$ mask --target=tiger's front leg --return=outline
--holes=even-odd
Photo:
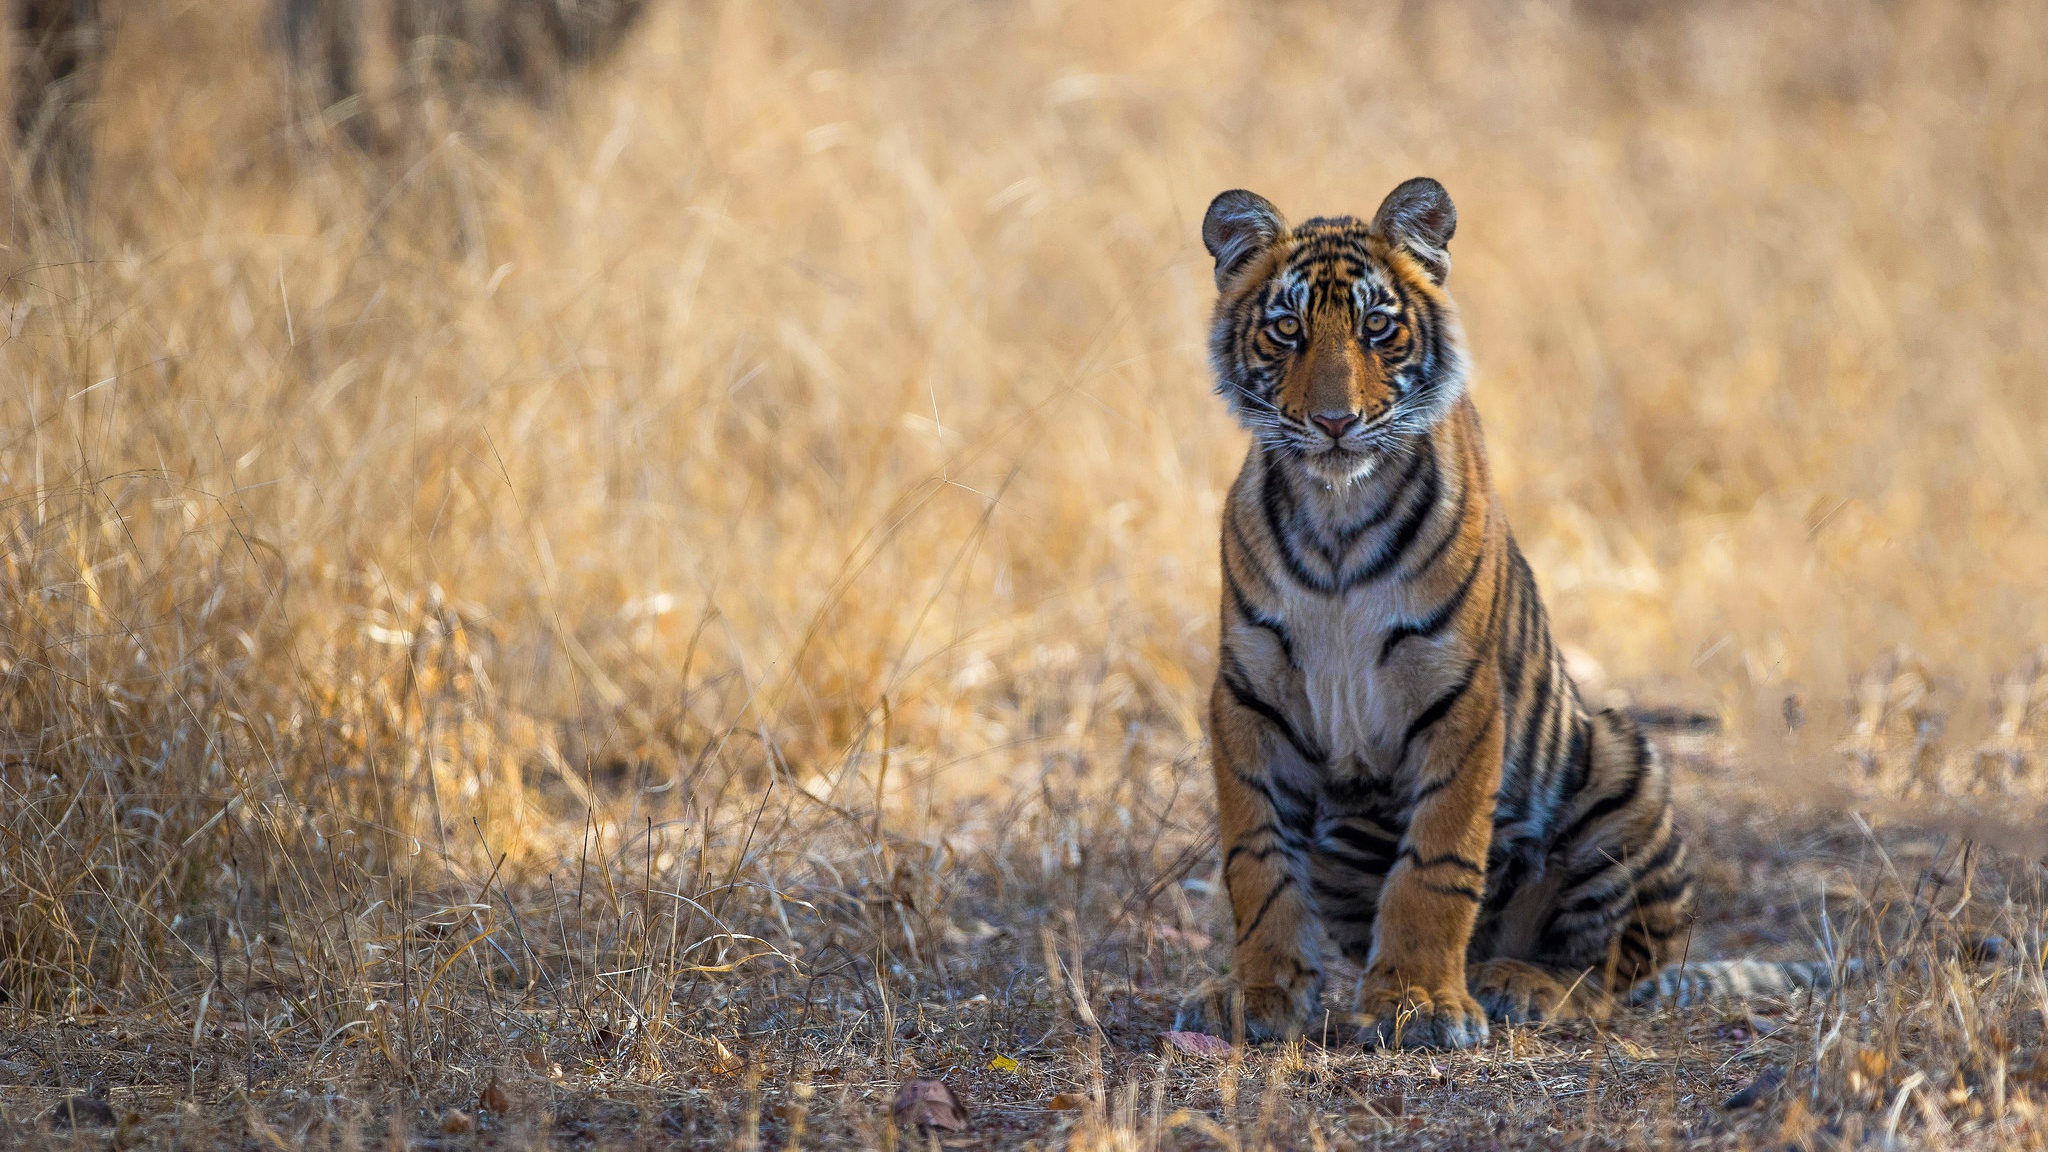
[[[1229,1037],[1240,1009],[1247,1041],[1266,1042],[1300,1037],[1319,1008],[1324,977],[1320,956],[1320,925],[1306,887],[1305,843],[1280,808],[1284,800],[1271,773],[1268,749],[1288,748],[1288,738],[1267,718],[1245,706],[1219,676],[1211,701],[1211,742],[1220,824],[1224,879],[1233,914],[1234,940],[1231,974],[1207,982],[1180,1006],[1175,1028]]]
[[[1355,1008],[1362,1041],[1385,1047],[1465,1047],[1487,1043],[1490,1035],[1485,1013],[1467,988],[1466,954],[1484,892],[1494,804],[1501,773],[1503,734],[1494,676],[1484,667],[1449,698],[1448,710],[1410,737],[1430,740],[1415,784],[1415,802],[1397,860],[1381,892],[1370,958],[1358,985]],[[1421,726],[1440,706],[1434,703],[1415,723]]]

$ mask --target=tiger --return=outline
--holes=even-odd
[[[1489,1043],[1490,1025],[1568,1018],[1656,983],[1690,926],[1694,895],[1685,842],[1674,822],[1668,771],[1628,715],[1588,708],[1566,670],[1529,565],[1510,531],[1491,482],[1459,313],[1446,290],[1457,210],[1439,182],[1418,176],[1390,191],[1371,219],[1320,216],[1290,228],[1271,201],[1243,189],[1217,195],[1202,224],[1219,294],[1208,341],[1217,390],[1252,440],[1222,512],[1220,644],[1207,724],[1219,819],[1222,874],[1235,929],[1230,970],[1183,1001],[1174,1027],[1261,1042],[1303,1037],[1318,1013],[1325,979],[1321,934],[1360,969],[1347,1024],[1366,1045],[1453,1049]],[[1765,990],[1822,984],[1825,976],[1739,964],[1721,971],[1721,983]]]

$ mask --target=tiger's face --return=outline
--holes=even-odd
[[[1462,331],[1444,285],[1449,269],[1447,245],[1456,227],[1455,208],[1436,181],[1419,177],[1394,189],[1369,223],[1346,217],[1312,219],[1290,230],[1270,202],[1248,191],[1224,192],[1210,205],[1204,225],[1204,242],[1216,260],[1217,304],[1210,343],[1218,391],[1265,448],[1291,457],[1328,483],[1356,480],[1446,415],[1464,392],[1466,375]]]

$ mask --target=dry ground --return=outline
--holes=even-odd
[[[266,1148],[923,1145],[2027,1147],[2043,1144],[2042,798],[2048,795],[2048,221],[2048,9],[2017,0],[1444,3],[666,0],[611,63],[540,106],[420,62],[460,44],[395,45],[375,99],[318,109],[293,96],[256,0],[118,5],[89,186],[71,200],[11,187],[0,295],[0,1145]],[[1815,1002],[1651,1011],[1509,1035],[1482,1053],[1380,1056],[1336,1045],[1163,1058],[1173,998],[1224,960],[1198,711],[1214,650],[1216,508],[1244,446],[1208,391],[1200,337],[1211,288],[1195,225],[1217,189],[1249,185],[1294,214],[1368,209],[1402,177],[1438,176],[1461,207],[1454,266],[1501,492],[1590,696],[1658,714],[1704,865],[1695,954],[1857,958],[1862,977]],[[965,1134],[898,1129],[888,1105],[911,1075],[943,1077],[973,1112]],[[1768,1067],[1785,1077],[1751,1109],[1720,1106]],[[77,1093],[81,1124],[53,1127],[51,1106]]]

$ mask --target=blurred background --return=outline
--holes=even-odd
[[[253,892],[284,912],[341,897],[291,870],[293,852],[322,852],[342,876],[536,880],[611,826],[668,869],[656,819],[746,863],[764,787],[836,810],[871,800],[906,835],[977,836],[957,798],[1034,795],[1048,778],[1128,765],[1202,793],[1199,714],[1214,660],[1217,508],[1246,444],[1209,390],[1202,335],[1213,291],[1198,221],[1217,190],[1252,187],[1293,216],[1368,212],[1404,177],[1441,179],[1461,214],[1450,287],[1463,307],[1497,482],[1588,694],[1724,733],[1731,769],[1787,782],[1870,778],[1902,791],[2002,789],[2038,770],[2048,715],[2048,325],[2048,9],[2018,0],[1379,3],[1296,0],[726,0],[15,1],[0,360],[0,768],[13,835],[0,868],[0,983],[18,1005],[141,994],[186,962],[155,950],[197,900]]]

